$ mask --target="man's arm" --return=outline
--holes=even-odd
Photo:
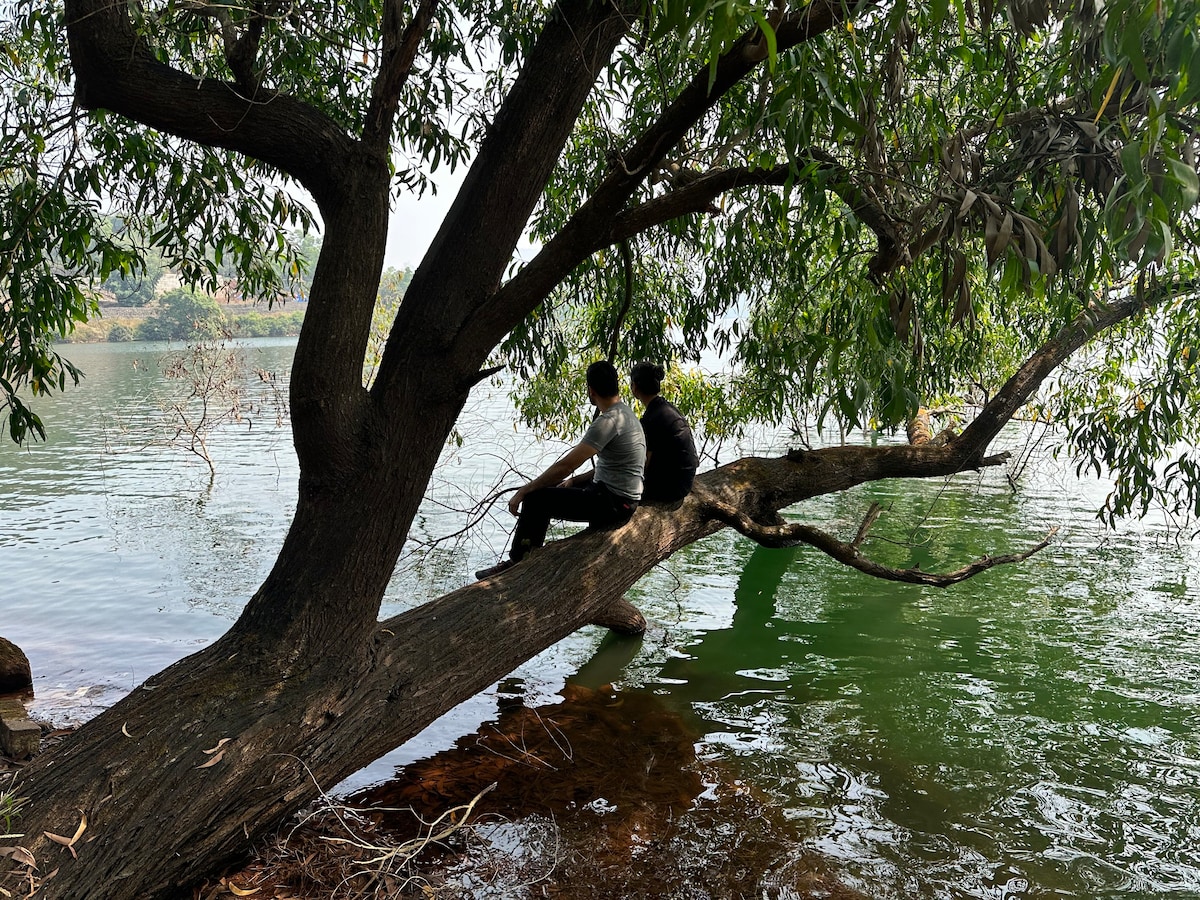
[[[513,515],[517,515],[521,503],[526,495],[539,488],[558,485],[581,465],[598,452],[596,448],[587,444],[579,443],[537,477],[518,490],[510,499],[508,508]]]
[[[592,482],[594,477],[595,471],[594,469],[588,469],[565,480],[562,484],[566,487],[582,487]]]

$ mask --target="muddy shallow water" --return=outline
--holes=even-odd
[[[696,759],[697,734],[659,698],[648,692],[621,693],[608,684],[597,689],[568,683],[559,702],[527,708],[518,697],[504,697],[497,719],[443,751],[405,767],[396,780],[346,798],[380,827],[393,834],[415,834],[413,827],[474,799],[472,836],[441,864],[427,865],[425,877],[475,896],[505,896],[524,888],[536,896],[645,898],[859,896],[839,886],[817,854],[795,854],[801,833],[768,798],[721,763]]]

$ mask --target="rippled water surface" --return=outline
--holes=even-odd
[[[588,629],[551,649],[340,788],[378,801],[390,790],[417,790],[432,807],[470,793],[478,778],[502,781],[496,805],[530,836],[543,823],[587,831],[596,853],[592,877],[648,859],[665,884],[739,863],[755,896],[799,896],[777,879],[804,860],[823,859],[843,886],[879,898],[1200,897],[1200,611],[1194,543],[1173,541],[1154,521],[1102,531],[1092,517],[1107,490],[1043,455],[1022,473],[1015,493],[1000,469],[941,482],[878,485],[804,505],[789,514],[849,537],[873,500],[886,507],[865,552],[894,565],[948,571],[984,554],[1020,551],[1059,526],[1053,546],[1017,567],[1000,567],[944,592],[876,581],[804,550],[764,550],[725,532],[687,549],[642,581],[630,596],[651,622],[643,641],[617,641]],[[80,388],[43,406],[50,442],[26,450],[0,444],[0,633],[26,649],[35,670],[37,712],[60,721],[79,721],[225,629],[272,563],[294,501],[296,470],[289,435],[275,424],[272,383],[250,374],[251,420],[214,436],[215,480],[194,457],[165,444],[161,400],[179,389],[158,376],[163,346],[132,344],[69,349],[89,377]],[[414,532],[423,541],[461,529],[465,510],[512,461],[531,470],[544,461],[521,432],[500,448],[480,430],[497,408],[485,398],[472,406]],[[447,541],[403,561],[386,601],[390,612],[462,583],[502,551],[510,521],[497,513],[465,540]],[[246,346],[248,369],[272,370],[285,388],[291,344],[260,341]],[[499,742],[538,731],[566,737],[497,767]],[[732,875],[708,883],[708,896],[735,896]],[[404,777],[381,788],[399,767]]]

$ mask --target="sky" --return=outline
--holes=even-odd
[[[466,175],[469,164],[460,166],[454,173],[441,172],[431,177],[438,187],[437,195],[429,193],[419,199],[412,195],[406,195],[393,202],[385,259],[385,268],[403,269],[407,267],[415,269],[422,259],[449,209]],[[516,255],[525,261],[530,259],[539,247],[525,235],[516,248]]]
[[[385,266],[401,270],[407,267],[415,269],[431,243],[445,215],[448,211],[466,173],[466,167],[462,166],[454,173],[438,173],[433,179],[438,187],[438,193],[434,195],[430,193],[419,199],[412,195],[407,195],[394,203],[390,220],[385,262]]]

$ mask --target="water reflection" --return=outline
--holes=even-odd
[[[659,857],[646,875],[639,854],[656,840],[713,859],[746,850],[745,870],[772,875],[711,882],[709,896],[745,896],[768,889],[853,891],[879,898],[1199,897],[1200,765],[1195,725],[1194,657],[1184,649],[1200,607],[1195,600],[1135,584],[1173,578],[1172,562],[1109,548],[1128,564],[1123,572],[1081,562],[1095,553],[1078,534],[1053,549],[1034,579],[997,573],[945,594],[906,586],[894,591],[797,551],[753,549],[726,534],[685,555],[673,577],[692,608],[672,611],[662,592],[642,585],[639,603],[653,615],[646,643],[605,637],[552,703],[525,705],[540,689],[517,679],[499,686],[502,714],[446,753],[401,769],[394,785],[361,796],[384,804],[423,795],[427,813],[465,799],[494,778],[502,786],[489,809],[516,820],[506,833],[535,843],[548,835],[595,856],[599,868],[635,881],[661,870],[680,873]],[[549,722],[570,724],[563,745],[589,747],[583,769],[562,762],[517,774],[495,763],[497,734],[508,749]],[[721,565],[741,567],[728,621],[710,620],[706,587]],[[459,793],[421,794],[431,766],[443,785],[472,772]],[[984,520],[976,543],[993,540],[998,524]],[[1163,661],[1159,647],[1179,647],[1185,658]],[[674,632],[680,622],[704,621],[687,636]],[[1090,585],[1073,600],[1068,588],[1080,579]],[[573,897],[570,873],[553,883]],[[1108,579],[1123,580],[1124,591],[1107,591]],[[1109,603],[1091,603],[1093,592],[1108,592]],[[639,777],[662,779],[652,791]],[[815,859],[833,860],[832,876]],[[948,550],[923,549],[944,561]]]
[[[36,676],[34,711],[61,724],[78,723],[118,699],[148,676],[221,634],[266,572],[286,528],[297,472],[287,431],[262,420],[221,430],[211,444],[220,477],[210,486],[207,466],[165,441],[163,401],[181,388],[161,376],[161,359],[173,349],[164,344],[77,345],[68,353],[87,375],[78,388],[37,402],[47,428],[47,442],[19,447],[0,441],[0,632],[24,647]],[[254,368],[288,371],[295,342],[262,341],[240,348],[245,357],[247,403],[269,406],[274,389],[252,373]]]
[[[402,836],[415,835],[419,825],[479,795],[473,839],[426,876],[451,880],[469,896],[527,897],[531,881],[544,882],[554,896],[563,898],[820,897],[854,898],[860,895],[839,884],[816,855],[798,852],[799,833],[762,792],[737,777],[735,769],[695,758],[696,734],[663,698],[648,690],[618,691],[610,684],[586,685],[626,659],[639,642],[615,637],[563,688],[560,702],[526,707],[519,680],[503,684],[499,715],[449,749],[403,768],[394,780],[348,798],[354,805],[367,808],[374,823]]]

